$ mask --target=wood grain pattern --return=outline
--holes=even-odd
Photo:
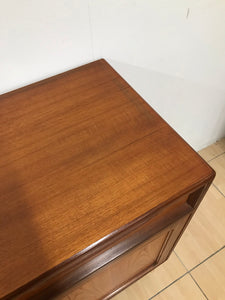
[[[108,299],[113,295],[120,291],[130,283],[138,279],[156,266],[160,261],[160,253],[162,249],[168,247],[168,243],[172,235],[176,237],[188,219],[188,215],[181,219],[154,236],[153,238],[144,242],[127,252],[123,255],[100,269],[95,273],[79,283],[72,288],[66,296],[57,298],[63,300],[72,300],[74,299],[79,300],[88,299],[93,300],[104,299]]]
[[[114,300],[128,300],[133,299],[131,300],[149,299],[154,296],[157,292],[161,291],[161,290],[186,273],[186,270],[173,251],[168,260],[150,272],[143,276],[138,280],[112,298]],[[70,293],[67,300],[70,300]]]
[[[193,209],[188,203],[189,196],[185,195],[165,206],[159,209],[152,210],[151,214],[148,214],[138,222],[132,222],[128,228],[120,230],[104,239],[104,241],[98,245],[73,257],[68,261],[51,270],[42,276],[22,287],[14,293],[8,296],[10,298],[19,295],[20,299],[50,299],[55,297],[62,292],[70,288],[75,284],[113,260],[149,238],[153,238],[158,232],[166,228],[168,233],[168,227],[173,226],[174,223],[183,216],[189,216],[193,213]],[[171,235],[166,247],[163,248],[158,255],[160,263],[168,257],[179,236],[184,225],[178,224],[179,228]],[[123,285],[123,281],[121,281],[121,285]]]
[[[122,228],[128,228],[130,223],[140,220],[155,208],[159,208],[190,191],[212,180],[214,172],[126,82],[104,61],[104,60],[100,60],[7,94],[0,96],[0,223],[0,259],[1,263],[0,270],[0,297],[5,296],[50,271],[78,254],[104,242],[104,239]]]
[[[153,265],[156,260],[158,253],[167,237],[168,232],[166,231],[152,241],[147,241],[142,244],[138,246],[134,249],[124,254],[123,256],[108,264],[104,267],[100,269],[93,275],[87,278],[76,285],[74,287],[70,292],[68,296],[62,298],[60,296],[59,299],[88,299],[92,300],[101,299],[105,298],[106,296],[121,287],[121,281],[124,285],[127,280],[135,276],[139,272],[143,271],[148,267]]]

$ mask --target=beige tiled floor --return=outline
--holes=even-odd
[[[217,176],[201,204],[199,208],[168,261],[114,297],[113,300],[146,300],[150,299],[159,300],[181,300],[185,299],[198,300],[204,299],[213,300],[225,300],[225,138],[218,142],[198,152],[217,172]]]
[[[206,298],[205,297],[201,291],[194,282],[189,274],[188,274],[183,277],[170,286],[161,293],[160,293],[154,297],[154,300],[163,300],[167,299],[180,300],[185,300],[196,299],[203,300]]]
[[[225,153],[225,138],[223,138],[212,145],[201,150],[199,153],[206,161],[209,161],[216,158],[218,156],[224,153]]]
[[[225,299],[225,248],[224,248],[196,268],[191,272],[192,275],[202,289],[208,297],[208,299],[221,299],[221,300]]]
[[[217,175],[214,181],[214,183],[223,194],[225,195],[225,160],[225,153],[216,158],[215,160],[211,160],[209,163],[214,169],[216,171]]]
[[[201,262],[223,246],[225,245],[225,201],[224,196],[219,193],[217,189],[213,186],[211,186],[206,196],[200,205],[197,211],[187,229],[180,240],[175,249],[176,253],[182,261],[187,268],[189,270]]]

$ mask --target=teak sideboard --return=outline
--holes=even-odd
[[[175,246],[213,180],[215,172],[126,82],[105,60],[102,59],[0,96],[0,286],[0,299],[62,299],[69,294],[71,299],[92,300],[109,298],[166,260]]]

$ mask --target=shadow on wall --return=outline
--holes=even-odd
[[[197,82],[163,73],[116,61],[110,59],[110,63],[128,82],[162,117],[197,151],[213,143],[225,135],[225,90],[220,89]]]

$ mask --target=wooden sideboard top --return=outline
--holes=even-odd
[[[104,59],[89,64],[0,96],[0,253],[0,298],[55,267],[79,252],[111,234],[120,228],[144,215],[154,208],[163,205],[175,197],[183,194],[186,190],[199,185],[214,175],[213,171],[155,111],[113,70]]]

